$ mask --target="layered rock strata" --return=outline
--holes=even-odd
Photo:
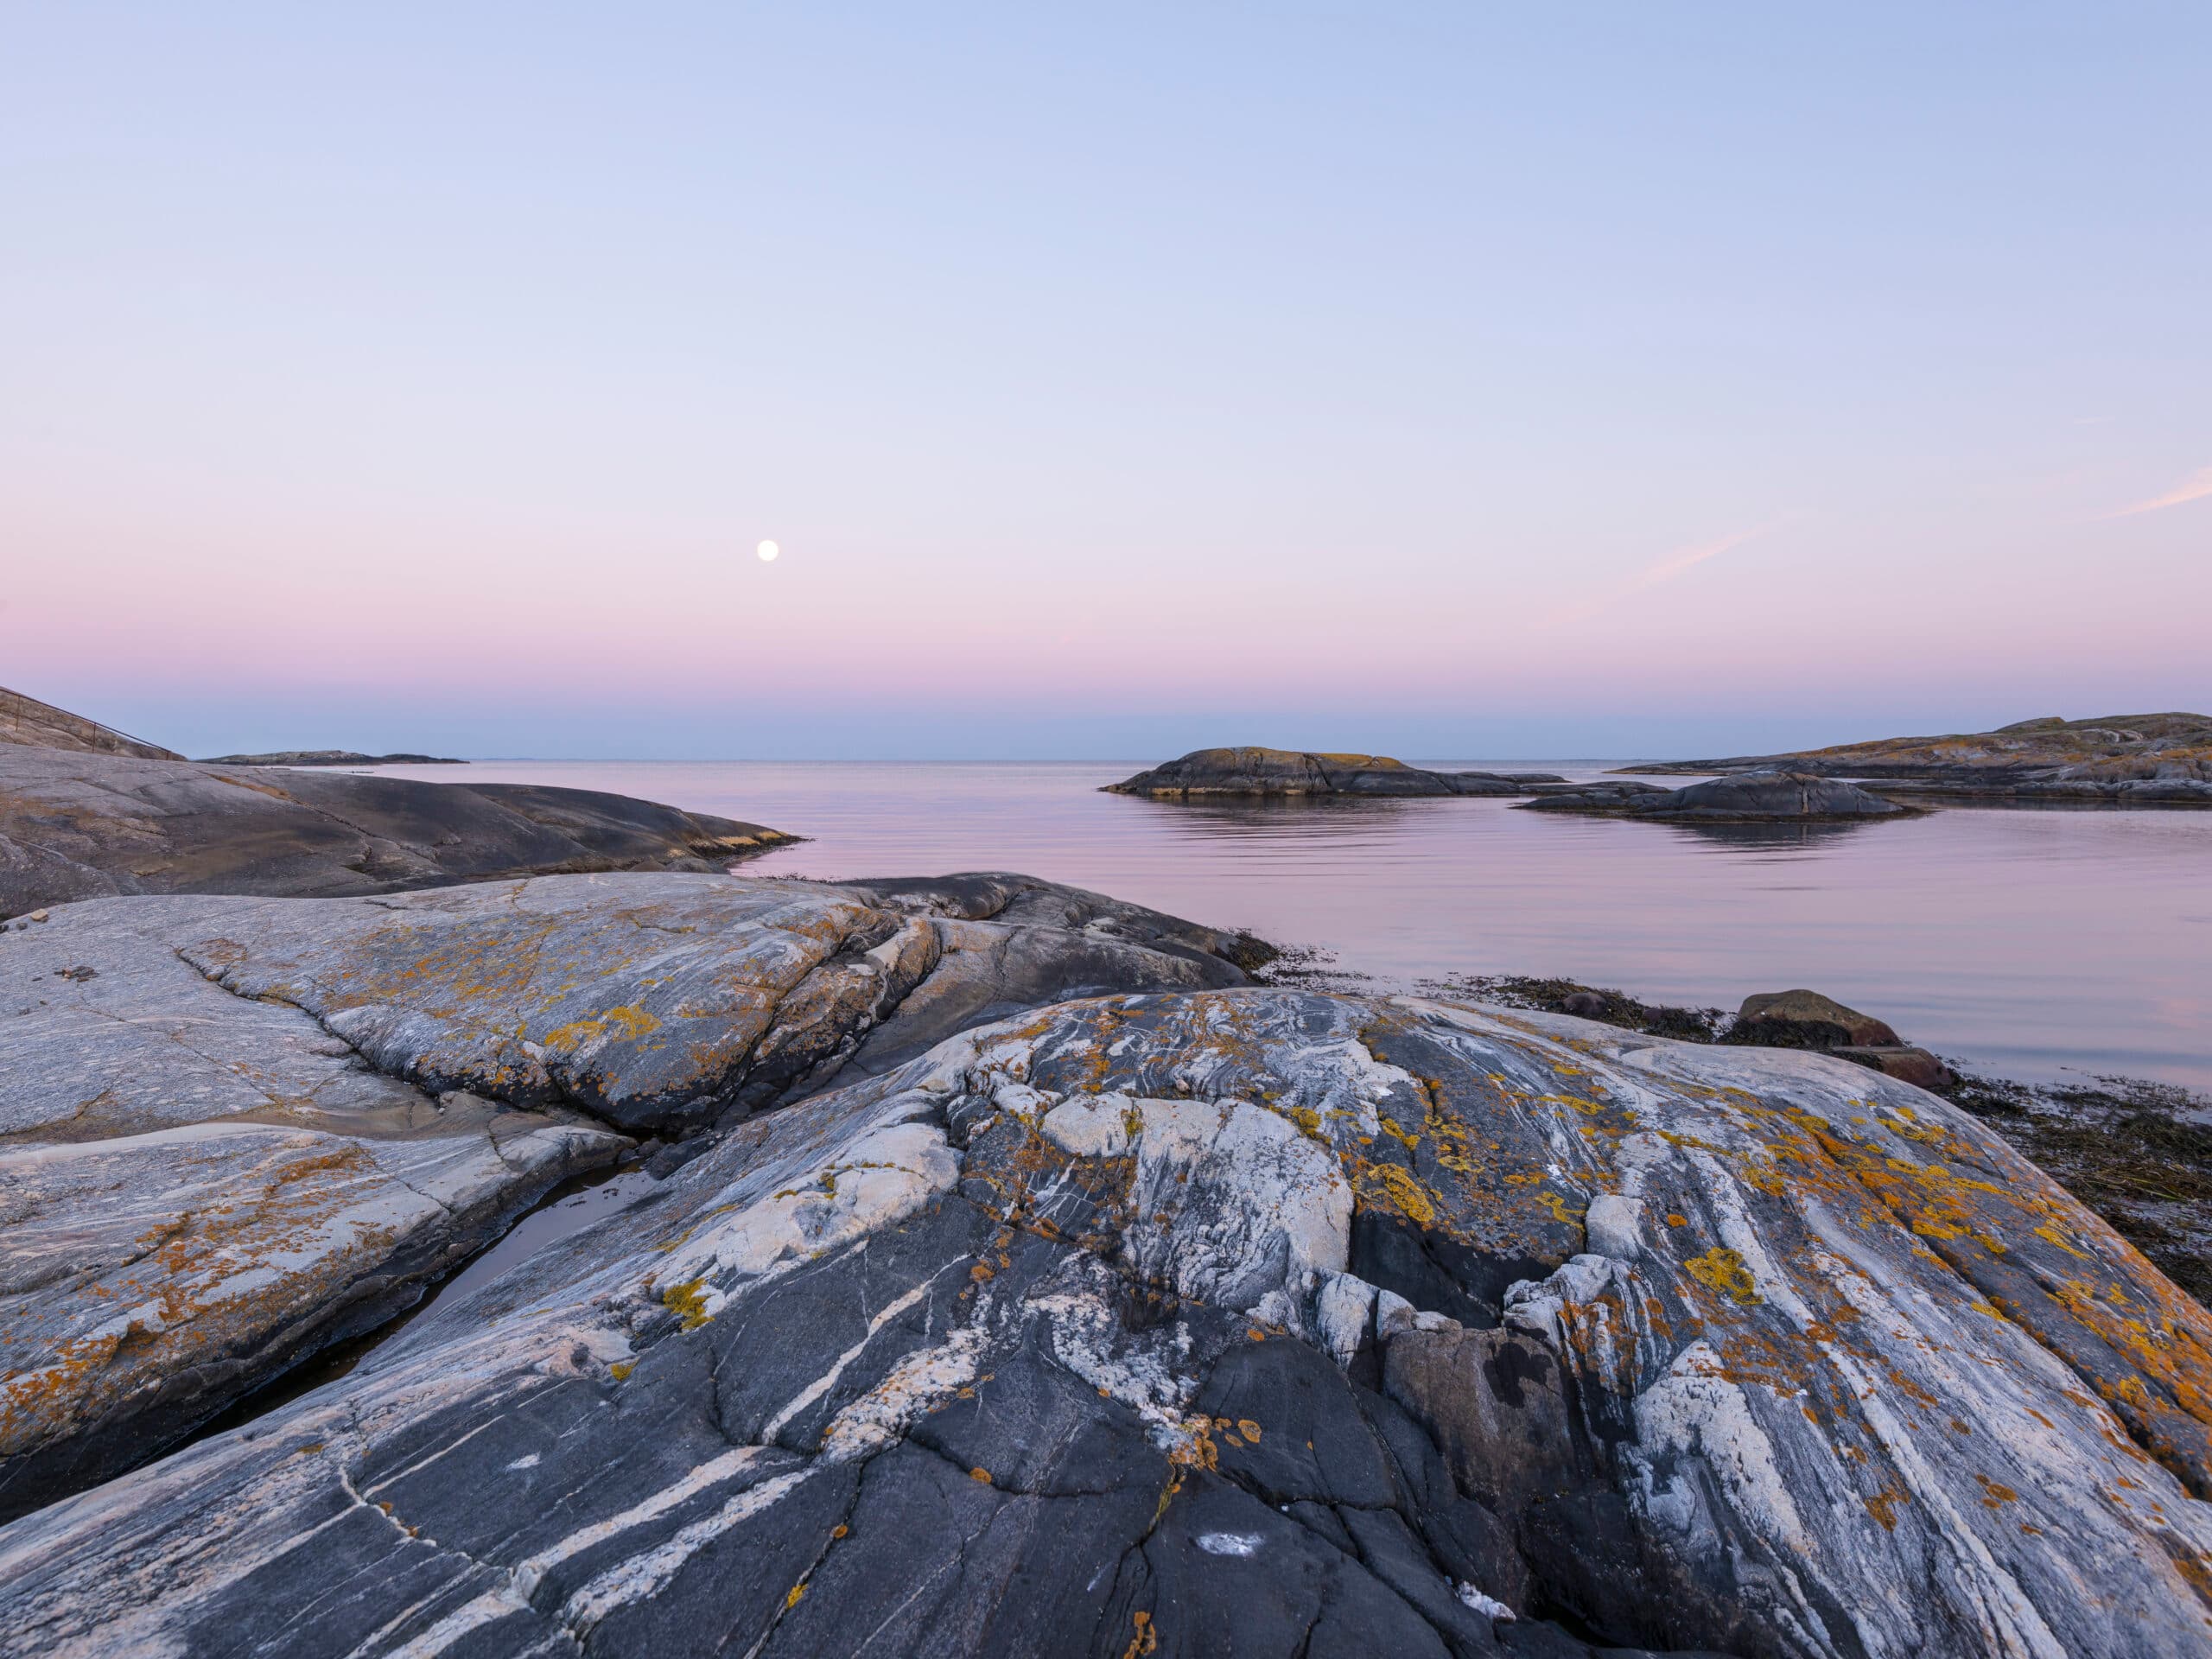
[[[1427,771],[1388,757],[1357,754],[1291,752],[1258,747],[1202,749],[1104,788],[1109,792],[1177,799],[1211,797],[1369,797],[1508,796],[1526,794],[1530,785],[1561,782],[1557,774]]]
[[[344,1377],[234,1431],[0,1529],[0,1651],[474,1654],[1576,1655],[1662,1649],[1764,1655],[2197,1655],[2212,1630],[2212,1323],[2100,1224],[1970,1119],[1908,1085],[1810,1053],[1681,1046],[1573,1019],[1265,988],[1083,1000],[955,1037],[895,1070],[749,1122],[639,1204],[425,1316]]]
[[[0,928],[0,1514],[13,1513],[130,1465],[319,1348],[377,1325],[411,1303],[563,1176],[615,1160],[639,1135],[696,1136],[838,1073],[889,1068],[967,1026],[1039,1004],[1106,990],[1240,985],[1250,943],[1073,890],[1002,875],[847,887],[682,874],[555,877],[371,899],[137,898],[69,906]]]

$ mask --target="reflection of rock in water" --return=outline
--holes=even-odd
[[[1690,841],[1738,851],[1801,851],[1834,842],[1867,829],[1872,819],[1827,819],[1770,823],[1715,822],[1675,819],[1665,821],[1669,827]]]

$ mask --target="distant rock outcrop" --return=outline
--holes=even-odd
[[[1889,739],[1783,754],[1648,764],[1628,769],[1637,773],[1735,773],[1783,768],[1797,772],[1879,781],[1885,794],[2138,805],[2212,805],[2212,716],[2183,711],[2069,721],[2055,716],[2027,720],[1987,733]]]
[[[181,760],[184,757],[170,750],[132,738],[112,728],[4,688],[0,688],[0,743],[41,747],[73,752],[118,755],[157,760]]]
[[[374,755],[353,751],[320,750],[279,752],[214,757],[200,764],[216,765],[307,767],[372,765],[462,765],[467,763],[457,759],[415,753],[399,753]]]
[[[284,772],[8,744],[0,745],[0,917],[61,901],[114,894],[206,893],[321,896],[372,893],[530,874],[622,869],[714,870],[796,838],[773,830],[604,792],[524,785],[442,783],[339,772]]]
[[[1773,822],[1860,820],[1910,816],[1915,811],[1850,783],[1805,772],[1764,771],[1710,779],[1672,791],[1642,784],[1609,781],[1550,791],[1520,805],[1531,810],[1673,822],[1741,823]]]
[[[1386,757],[1361,754],[1281,751],[1260,747],[1203,749],[1107,786],[1105,791],[1161,798],[1209,797],[1373,797],[1510,796],[1528,793],[1530,784],[1563,782],[1556,774],[1428,771]]]

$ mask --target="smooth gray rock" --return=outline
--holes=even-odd
[[[4,688],[0,688],[0,743],[52,747],[72,751],[168,760],[183,759],[174,752],[131,737],[100,723]]]
[[[0,1511],[7,1514],[135,1462],[301,1357],[401,1310],[564,1175],[615,1158],[633,1134],[683,1132],[734,1119],[851,1066],[882,1070],[968,1026],[1084,992],[1240,985],[1245,974],[1223,955],[1253,944],[1094,895],[1004,874],[845,887],[675,874],[552,877],[362,899],[138,899],[93,900],[0,927]]]
[[[1261,747],[1202,749],[1105,787],[1105,791],[1173,799],[1214,797],[1343,797],[1370,798],[1522,795],[1535,785],[1561,782],[1556,774],[1429,772],[1385,756],[1281,751]]]
[[[277,772],[0,743],[0,918],[72,899],[127,893],[228,893],[300,896],[371,893],[527,874],[620,869],[714,870],[793,838],[776,830],[597,791],[516,785],[426,783],[383,776]]]
[[[1670,791],[1637,784],[1605,782],[1550,792],[1518,804],[1526,810],[1621,817],[1669,822],[1744,823],[1860,820],[1913,816],[1915,811],[1851,783],[1808,773],[1764,772],[1713,779]]]
[[[1908,1086],[1812,1053],[1677,1045],[1571,1018],[1254,988],[1083,1001],[955,1037],[905,1066],[751,1121],[641,1201],[424,1316],[342,1379],[153,1465],[0,1529],[0,1653],[410,1654],[1582,1655],[1592,1649],[1540,1614],[1555,1607],[1605,1649],[1701,1649],[1743,1655],[2193,1656],[2203,1651],[2212,1478],[2202,1383],[2212,1322],[2086,1212],[1966,1116]],[[1357,1279],[1414,1311],[1336,1361]]]

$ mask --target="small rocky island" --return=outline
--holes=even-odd
[[[22,912],[0,931],[0,1655],[981,1656],[1847,1659],[2199,1656],[2212,1627],[2212,1316],[1983,1122],[1901,1077],[1912,1058],[1886,1024],[1804,991],[1753,999],[1721,1039],[1678,1040],[1582,987],[1550,1009],[1466,998],[1343,994],[1255,982],[1256,942],[1078,890],[1007,874],[823,883],[673,868],[465,879],[517,856],[501,818],[405,808],[453,831],[419,867],[360,870],[322,849],[267,874],[253,849],[375,798],[293,796],[395,781],[321,774],[244,784],[189,762],[0,744],[0,851]],[[639,1186],[598,1220],[448,1295],[435,1287],[563,1180],[620,1166]],[[592,813],[671,858],[725,823],[605,796]],[[258,818],[217,785],[277,803]],[[304,882],[379,883],[310,898]]]
[[[1711,779],[1673,791],[1633,781],[1603,781],[1550,790],[1517,805],[1525,810],[1635,818],[1660,822],[1736,823],[1856,821],[1916,816],[1918,809],[1899,804],[1849,782],[1811,773],[1777,769],[1755,771]]]
[[[1389,757],[1360,754],[1286,751],[1249,747],[1202,749],[1104,787],[1104,791],[1174,800],[1213,797],[1347,797],[1367,798],[1521,795],[1532,785],[1564,782],[1557,774],[1427,771]]]
[[[275,752],[214,757],[201,764],[261,766],[308,767],[397,765],[463,765],[467,762],[453,758],[409,753],[397,753],[377,755],[346,750],[278,751]]]
[[[1986,733],[1882,740],[1783,754],[1647,764],[1625,770],[1642,774],[1740,772],[1777,770],[1871,781],[1885,795],[1958,799],[1997,804],[2008,801],[2145,805],[2212,805],[2212,716],[2182,712],[2069,720],[2056,716],[2031,719]]]

